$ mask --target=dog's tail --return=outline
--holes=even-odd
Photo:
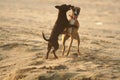
[[[47,41],[51,41],[48,39],[46,39],[45,34],[42,32],[43,39]]]

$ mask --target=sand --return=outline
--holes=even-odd
[[[120,80],[120,0],[64,0],[10,0],[0,0],[0,80]],[[81,55],[77,57],[77,43],[75,40],[73,43],[70,53],[68,57],[62,56],[62,51],[61,36],[59,36],[59,41],[60,47],[58,51],[56,53],[59,58],[54,60],[54,56],[51,52],[48,60],[44,59],[45,56],[47,51],[47,42],[43,40],[41,33],[42,31],[49,37],[51,31],[55,21],[56,20],[58,11],[58,10],[53,6],[62,4],[65,3],[70,4],[81,7],[81,11],[80,15],[78,19],[80,23],[80,26],[79,33],[81,41],[80,48]],[[70,39],[66,44],[68,47]]]

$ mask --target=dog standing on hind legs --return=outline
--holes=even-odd
[[[67,11],[68,11],[74,6],[64,4],[63,5],[57,6],[54,7],[57,8],[59,10],[58,17],[53,28],[49,39],[46,39],[45,35],[43,34],[45,33],[42,33],[44,40],[48,41],[48,45],[46,59],[48,59],[49,53],[51,50],[52,47],[53,49],[53,53],[55,58],[58,58],[56,54],[55,53],[59,47],[58,38],[59,35],[63,33],[62,32],[64,31],[64,29],[72,25],[69,24],[69,22],[67,18],[67,14],[66,16]]]
[[[65,47],[65,43],[67,39],[71,38],[71,40],[68,48],[67,55],[68,57],[70,50],[70,49],[72,45],[73,39],[76,39],[78,42],[78,55],[80,55],[79,44],[80,46],[80,39],[78,31],[79,27],[79,23],[77,19],[80,12],[80,8],[78,7],[72,7],[72,15],[69,15],[70,17],[69,23],[72,25],[75,25],[73,27],[69,27],[65,29],[62,35],[62,40],[63,50],[62,54],[64,57]]]

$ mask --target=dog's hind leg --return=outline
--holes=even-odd
[[[62,54],[64,57],[65,47],[65,41],[70,37],[67,35],[62,35],[62,45],[63,47]]]
[[[80,50],[79,49],[80,43],[80,39],[79,34],[77,34],[77,38],[78,44],[78,55],[80,55]]]
[[[72,35],[71,37],[71,41],[68,49],[67,56],[69,55],[70,49],[72,45],[73,39]]]
[[[58,58],[56,54],[55,55],[56,50],[54,48],[53,53],[55,58]]]
[[[58,50],[59,46],[58,41],[57,44],[56,42],[53,50],[53,53],[55,58],[58,58],[56,54],[54,53]]]
[[[48,50],[46,55],[46,59],[48,59],[49,53],[52,47],[49,43],[48,46],[47,50]]]

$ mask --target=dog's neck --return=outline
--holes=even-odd
[[[58,20],[64,20],[62,19],[67,20],[67,17],[66,12],[59,11],[58,16]]]
[[[69,15],[70,17],[70,21],[69,21],[71,25],[74,25],[77,19],[75,16],[71,15]]]
[[[75,20],[73,19],[71,19],[70,22],[71,25],[74,25],[75,24]]]

